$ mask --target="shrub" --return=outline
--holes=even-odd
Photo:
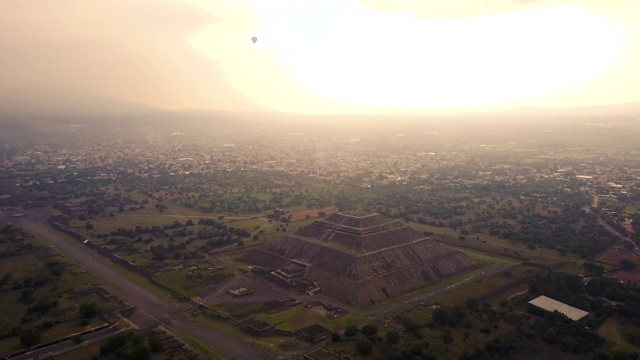
[[[389,331],[385,334],[386,340],[392,344],[397,344],[400,338],[399,332],[391,330],[393,331]]]
[[[376,335],[378,330],[377,331],[377,327],[375,325],[367,324],[362,327],[361,331],[363,335],[368,336]]]
[[[356,344],[356,349],[359,353],[363,355],[367,355],[371,353],[373,350],[373,346],[371,342],[365,339],[360,339]]]
[[[358,330],[357,326],[355,325],[349,325],[345,330],[344,335],[349,337],[354,336],[357,334]]]
[[[36,329],[29,329],[25,330],[20,331],[20,341],[21,345],[25,348],[29,348],[35,345],[40,341],[41,335],[40,331]]]
[[[79,310],[81,316],[85,319],[90,319],[99,314],[101,312],[100,311],[96,303],[92,301],[93,302],[87,302],[80,305]]]

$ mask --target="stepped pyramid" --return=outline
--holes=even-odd
[[[351,211],[333,214],[299,230],[294,234],[286,235],[273,242],[251,251],[243,258],[246,262],[268,268],[286,268],[292,264],[302,267],[302,277],[316,281],[321,288],[323,293],[355,306],[367,306],[402,294],[448,276],[465,271],[481,264],[458,251],[449,249],[398,221],[391,220],[377,213],[357,211]]]

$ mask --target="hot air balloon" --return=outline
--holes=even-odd
[[[254,35],[251,39],[251,41],[255,44],[257,41],[257,37],[255,36]]]

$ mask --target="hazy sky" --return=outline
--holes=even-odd
[[[0,21],[0,95],[18,88],[39,88],[47,91],[88,90],[127,100],[168,108],[209,108],[235,110],[270,110],[305,113],[391,113],[457,111],[537,106],[576,106],[640,101],[640,1],[636,0],[323,0],[172,0],[3,0]],[[256,44],[251,43],[251,36],[259,38]]]

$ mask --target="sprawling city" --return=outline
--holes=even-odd
[[[637,344],[640,270],[640,200],[639,125],[635,116],[600,117],[503,114],[469,124],[469,116],[399,120],[369,119],[368,127],[344,126],[339,119],[326,118],[297,124],[246,119],[243,123],[211,120],[209,128],[191,120],[159,122],[151,133],[133,125],[126,134],[102,129],[99,121],[58,121],[51,127],[38,122],[21,122],[32,127],[28,145],[16,134],[6,136],[2,149],[0,201],[2,206],[2,300],[7,312],[3,314],[2,354],[15,357],[55,353],[70,358],[97,353],[99,357],[272,358],[456,358],[518,357],[590,358],[595,354],[633,358]],[[530,303],[541,296],[585,314],[574,320],[571,311]]]

